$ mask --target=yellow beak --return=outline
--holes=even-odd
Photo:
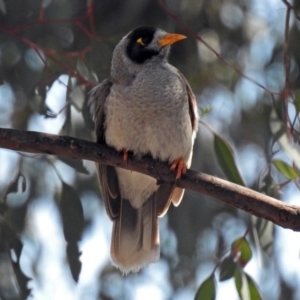
[[[187,38],[186,36],[179,34],[167,34],[164,36],[159,40],[158,39],[158,44],[162,47],[167,46],[179,41]]]

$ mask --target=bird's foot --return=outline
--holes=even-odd
[[[121,151],[123,159],[127,164],[128,156],[128,151],[126,149],[122,149]]]
[[[171,163],[170,170],[172,171],[176,170],[176,179],[180,179],[183,174],[186,174],[187,170],[187,166],[183,158],[181,157],[177,159],[176,159]]]

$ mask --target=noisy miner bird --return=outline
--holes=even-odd
[[[187,38],[180,34],[170,34],[158,28],[150,26],[142,26],[134,29],[123,38],[116,47],[113,53],[110,78],[105,80],[91,91],[91,110],[95,121],[96,141],[112,147],[121,152],[125,161],[129,151],[138,156],[150,155],[155,159],[170,163],[170,169],[174,171],[177,180],[190,167],[194,140],[197,132],[198,118],[196,99],[186,79],[176,68],[169,64],[167,60],[171,44]],[[113,228],[111,244],[111,255],[113,264],[125,273],[136,272],[146,265],[158,261],[160,255],[158,218],[166,213],[171,203],[178,206],[182,198],[184,190],[169,184],[157,185],[157,179],[132,171],[97,163],[96,165],[101,189],[106,208],[107,214],[113,222]]]

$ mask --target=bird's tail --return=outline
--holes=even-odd
[[[119,219],[114,221],[111,248],[111,254],[113,262],[123,273],[136,272],[148,264],[158,261],[160,253],[159,246],[159,237],[158,222],[156,210],[156,203],[154,195],[153,195],[138,209],[133,208],[128,200],[122,199]]]

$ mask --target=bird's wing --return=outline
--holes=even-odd
[[[199,119],[197,105],[196,98],[192,91],[192,90],[189,84],[183,74],[178,70],[177,71],[181,78],[185,86],[186,91],[188,96],[189,110],[189,111],[191,122],[193,132],[193,136],[191,138],[193,139],[193,143],[198,129],[198,123]],[[182,189],[177,187],[173,190],[171,198],[172,202],[177,207],[180,203],[184,194],[184,189]],[[190,157],[187,163],[187,167],[190,167],[192,158],[192,153],[190,153]]]
[[[114,220],[119,217],[120,212],[120,208],[121,198],[119,188],[118,178],[114,167],[105,165],[100,163],[96,163],[97,170],[99,182],[107,213],[110,218]],[[105,79],[101,84],[97,86],[91,91],[90,102],[91,110],[95,124],[96,140],[97,143],[105,143],[105,114],[104,110],[105,102],[110,92],[111,87],[113,83],[109,79]]]
[[[186,90],[188,97],[189,106],[189,110],[191,121],[193,132],[194,133],[196,133],[198,129],[198,124],[199,118],[198,114],[197,103],[195,95],[194,95],[190,86],[188,82],[182,73],[178,70],[177,70],[179,74],[185,85]]]
[[[105,118],[104,108],[106,100],[110,92],[111,87],[113,83],[112,83],[110,79],[106,79],[91,90],[90,95],[89,105],[90,107],[92,116],[95,123],[96,138],[96,142],[101,143],[105,143],[105,138],[104,134],[105,130],[104,126]]]

